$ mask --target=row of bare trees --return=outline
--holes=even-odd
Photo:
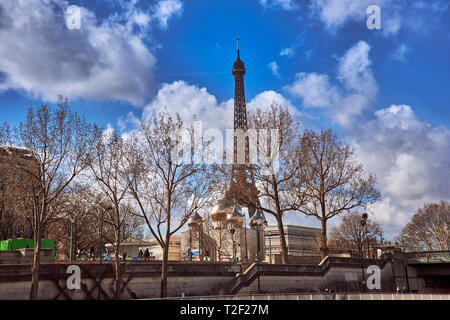
[[[30,152],[35,165],[19,168],[31,187],[22,189],[24,211],[28,215],[36,244],[33,261],[31,299],[36,299],[38,290],[40,258],[40,241],[47,230],[64,216],[75,215],[74,204],[83,206],[76,219],[91,219],[85,212],[91,212],[97,222],[102,215],[108,230],[106,233],[116,252],[114,263],[116,274],[116,298],[120,298],[121,278],[119,255],[127,224],[135,218],[142,219],[163,250],[161,282],[161,298],[167,295],[167,266],[170,238],[184,226],[191,215],[212,205],[216,193],[230,182],[229,170],[221,170],[225,165],[207,164],[192,158],[196,155],[190,148],[178,149],[180,142],[193,146],[198,144],[192,127],[186,127],[180,117],[164,110],[154,117],[144,119],[139,128],[124,137],[111,130],[103,130],[91,124],[70,110],[67,101],[60,99],[55,109],[43,104],[40,108],[30,108],[26,119],[13,129],[3,124],[0,135],[1,145],[17,146]],[[380,197],[375,187],[375,178],[365,172],[349,146],[339,141],[330,130],[317,133],[309,130],[302,132],[287,109],[274,104],[266,108],[259,108],[249,113],[249,127],[257,129],[277,129],[277,134],[259,137],[252,145],[257,148],[263,148],[267,157],[261,158],[251,165],[249,172],[253,172],[260,200],[256,208],[275,217],[280,233],[282,263],[287,263],[287,248],[284,235],[283,218],[287,212],[296,212],[315,217],[322,223],[321,251],[323,256],[327,255],[327,221],[340,214],[375,201]],[[209,141],[202,141],[203,156],[207,156]],[[184,130],[188,132],[188,142],[180,133]],[[278,146],[275,151],[273,142],[277,142]],[[111,205],[113,210],[104,210]]]
[[[259,108],[249,113],[249,127],[256,129],[276,129],[276,135],[271,134],[254,140],[253,146],[258,148],[264,154],[269,156],[258,159],[257,163],[251,165],[259,192],[261,205],[256,208],[274,217],[277,223],[280,239],[282,263],[287,264],[287,248],[283,225],[283,219],[287,212],[295,212],[314,217],[320,221],[322,229],[320,250],[323,258],[328,254],[327,235],[327,221],[336,216],[377,201],[381,196],[375,185],[376,181],[374,176],[365,172],[362,165],[356,158],[350,146],[338,140],[337,136],[330,130],[318,132],[310,130],[300,131],[298,124],[292,117],[288,109],[278,105],[273,104],[266,108]],[[278,153],[273,148],[273,139],[277,139]],[[254,205],[249,202],[249,206]]]
[[[22,212],[29,218],[35,243],[30,299],[36,299],[38,294],[41,238],[49,232],[57,236],[70,225],[71,231],[81,225],[89,236],[98,226],[99,216],[106,226],[105,238],[111,242],[115,252],[114,267],[116,278],[115,298],[120,298],[121,282],[120,245],[132,223],[145,223],[163,250],[163,263],[161,279],[161,298],[167,294],[167,266],[170,237],[182,228],[192,214],[208,204],[210,194],[218,183],[218,171],[202,163],[197,163],[173,153],[182,138],[175,133],[185,128],[179,116],[173,117],[166,111],[143,122],[141,127],[125,139],[113,131],[103,130],[91,124],[70,110],[67,101],[60,99],[56,108],[43,105],[37,108],[30,108],[26,120],[11,130],[7,124],[1,126],[0,143],[4,150],[11,146],[29,153],[30,157],[28,166],[19,165],[17,158],[8,153],[2,154],[2,165],[8,166],[9,177],[19,171],[28,185],[25,189],[22,183],[20,199],[14,196],[14,203],[21,203]],[[75,231],[74,236],[80,245],[91,243],[93,239],[82,239],[82,235]],[[7,173],[1,179],[9,178]],[[106,210],[110,205],[113,210]]]
[[[423,208],[419,208],[412,218],[410,222],[405,226],[400,234],[396,239],[401,247],[408,251],[450,251],[450,202],[443,200],[438,203],[426,203]]]

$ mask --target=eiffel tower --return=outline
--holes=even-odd
[[[232,223],[238,224],[242,224],[243,217],[241,207],[248,207],[249,220],[257,212],[256,208],[259,204],[258,196],[259,192],[255,186],[254,175],[249,160],[249,139],[245,136],[245,164],[238,164],[238,150],[239,146],[237,137],[235,135],[233,144],[234,150],[230,185],[223,199],[219,200],[212,213],[212,217],[214,221],[222,221],[226,220]],[[235,81],[234,104],[234,131],[241,129],[245,133],[248,128],[245,96],[244,83],[244,75],[246,71],[244,63],[240,58],[239,43],[239,39],[237,39],[237,58],[233,65],[232,73]],[[262,212],[258,210],[260,215],[264,216]]]

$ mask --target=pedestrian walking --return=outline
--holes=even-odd
[[[330,288],[330,292],[331,298],[332,300],[336,300],[336,294],[333,288]]]
[[[145,261],[149,261],[150,254],[148,248],[145,250],[144,257]]]

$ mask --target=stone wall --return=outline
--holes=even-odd
[[[5,251],[0,251],[0,265],[11,264],[31,264],[33,260],[34,250],[33,248],[24,248],[24,249]],[[52,249],[41,249],[40,257],[42,263],[52,263]]]
[[[377,260],[363,260],[355,258],[347,258],[329,257],[317,266],[287,265],[276,265],[264,264],[260,265],[260,293],[320,293],[324,292],[325,288],[333,288],[335,292],[364,292],[369,290],[362,285],[363,274],[369,265],[376,265],[380,267],[381,271],[381,290],[370,290],[373,292],[394,292],[394,285],[392,273],[391,263],[387,261]],[[258,281],[253,281],[251,285],[247,287],[243,287],[237,294],[253,294],[258,292]],[[367,273],[365,273],[363,278],[367,280]]]
[[[328,257],[319,264],[301,265],[260,264],[261,293],[321,293],[326,288],[333,288],[335,292],[370,292],[362,283],[363,274],[371,264],[380,267],[381,290],[369,290],[373,293],[382,292],[395,292],[397,286],[404,282],[406,269],[402,268],[404,262],[398,262],[401,257],[387,256],[382,259],[373,260],[354,258]],[[253,264],[246,271],[241,264],[218,262],[203,262],[168,262],[168,297],[195,296],[223,295],[232,294],[251,294],[257,292],[257,265]],[[98,285],[99,265],[97,261],[86,261],[82,262],[64,263],[58,262],[41,265],[39,293],[39,299],[98,299]],[[121,299],[135,299],[158,298],[160,294],[161,261],[137,261],[121,264],[124,271]],[[31,265],[0,265],[0,299],[28,299],[31,282]],[[420,275],[415,267],[407,266],[411,291],[414,287],[421,293],[431,292],[423,284],[422,274],[429,276],[436,274],[443,276],[450,274],[450,264],[446,266],[434,266],[438,271],[423,271]],[[113,265],[109,263],[103,263],[101,267],[102,279],[102,299],[113,299],[115,291]],[[79,268],[81,276],[81,289],[69,289],[67,283],[72,274],[67,272],[70,265],[75,265]],[[435,293],[449,291],[438,289],[433,289]],[[369,277],[365,272],[364,277]]]
[[[288,264],[306,264],[315,265],[319,264],[322,259],[320,255],[308,255],[302,256],[288,255]],[[265,262],[269,264],[271,260],[273,264],[282,264],[282,259],[281,254],[277,253],[278,254],[272,254],[272,259],[270,259],[270,255],[269,255],[266,250],[266,258]]]
[[[39,299],[98,299],[98,286],[99,264],[93,260],[88,262],[42,264],[40,272]],[[194,262],[170,262],[168,268],[168,296],[180,297],[183,291],[186,296],[215,295],[225,293],[223,289],[242,269],[240,265],[228,263]],[[124,274],[121,299],[158,298],[160,293],[161,262],[145,262],[128,262],[122,265],[124,269]],[[31,265],[1,265],[0,270],[0,299],[28,299],[31,283]],[[114,295],[114,280],[113,265],[109,263],[102,263],[102,299],[112,299]],[[66,271],[71,264],[79,267],[81,272],[81,288],[69,290],[67,284],[67,280],[73,274]]]

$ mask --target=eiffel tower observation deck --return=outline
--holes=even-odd
[[[235,135],[233,145],[234,149],[232,169],[230,185],[224,196],[213,209],[212,218],[215,221],[227,221],[234,225],[241,224],[244,218],[242,213],[242,207],[248,207],[249,220],[257,211],[255,207],[259,205],[258,191],[255,185],[254,178],[249,161],[249,138],[245,137],[244,147],[245,149],[245,163],[238,163],[238,148],[243,146],[237,142],[239,141]],[[245,133],[248,129],[246,103],[245,99],[244,76],[246,71],[244,63],[240,58],[239,39],[237,39],[237,58],[233,65],[232,73],[235,81],[234,104],[234,131],[241,130]],[[264,217],[263,212],[258,212],[258,216]]]

